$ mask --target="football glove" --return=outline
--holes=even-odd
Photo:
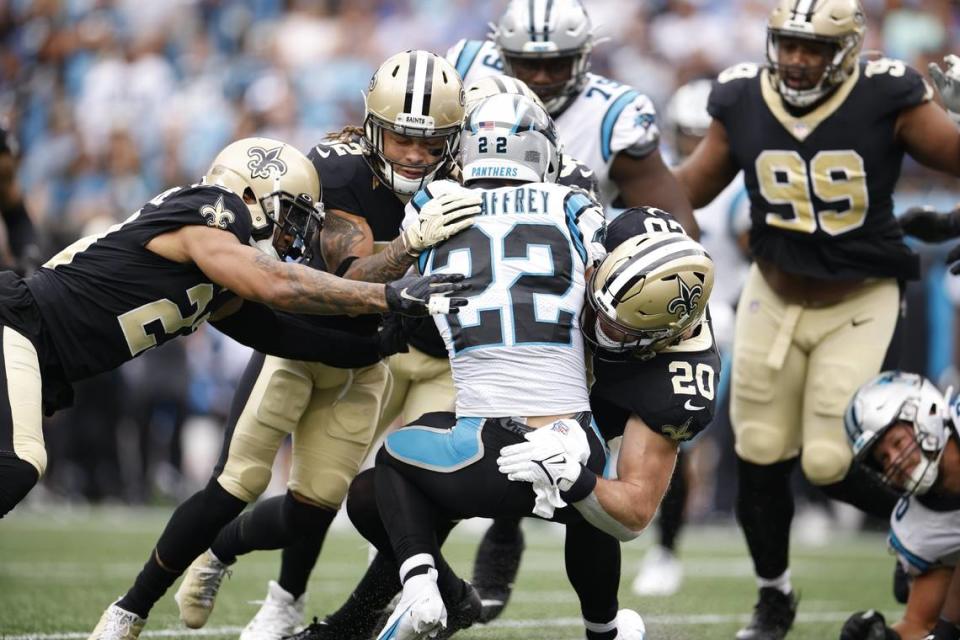
[[[468,289],[469,285],[463,282],[464,276],[460,274],[434,274],[429,276],[410,276],[385,284],[385,295],[389,311],[411,316],[420,316],[459,313],[459,308],[467,304],[467,299],[460,297],[449,297],[447,294]]]
[[[886,626],[885,618],[882,613],[871,609],[867,611],[860,611],[851,615],[844,624],[840,634],[840,640],[900,640],[900,634]]]
[[[944,214],[927,206],[921,207],[912,207],[899,217],[900,226],[905,234],[928,243],[937,243],[960,237],[960,207]]]
[[[945,72],[936,62],[931,62],[928,67],[929,72],[936,86],[942,97],[944,104],[954,120],[960,120],[960,57],[953,55],[948,55],[944,58]]]
[[[381,358],[385,358],[397,353],[405,353],[409,352],[409,348],[407,340],[407,334],[402,320],[402,316],[393,313],[389,313],[384,315],[378,331],[379,344],[378,351]]]
[[[956,640],[960,639],[960,625],[956,625],[950,621],[940,618],[935,627],[929,635],[924,638],[924,640]]]
[[[556,486],[561,491],[568,491],[579,477],[583,469],[583,464],[588,460],[590,452],[586,434],[575,420],[560,420],[547,427],[542,427],[524,435],[527,442],[505,446],[500,451],[500,456],[497,461],[500,472],[508,476],[508,480],[528,482],[535,484]]]
[[[417,256],[424,250],[473,225],[474,219],[481,211],[482,198],[478,195],[461,193],[445,193],[429,201],[420,209],[417,224],[413,224],[403,231],[402,235],[408,255]]]

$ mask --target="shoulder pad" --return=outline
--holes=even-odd
[[[862,62],[860,71],[863,81],[871,84],[871,91],[881,92],[891,103],[891,109],[896,110],[918,105],[933,98],[933,87],[928,84],[920,73],[903,61],[890,58],[879,59]]]
[[[751,84],[759,81],[763,67],[755,63],[746,62],[734,65],[722,71],[714,82],[708,102],[708,111],[713,118],[721,119],[724,111],[737,102],[741,93]]]
[[[320,175],[322,189],[335,188],[349,184],[358,171],[367,166],[363,154],[363,148],[359,142],[323,142],[312,147],[307,155]]]
[[[196,184],[186,188],[171,189],[155,197],[143,209],[143,215],[158,219],[163,216],[182,221],[183,225],[204,225],[229,231],[235,235],[244,245],[248,242],[254,229],[266,229],[270,223],[267,219],[252,220],[250,210],[242,198],[230,190],[217,185]]]
[[[607,250],[611,251],[631,237],[647,233],[668,231],[686,233],[678,221],[668,212],[651,207],[634,207],[624,211],[611,222],[607,226],[605,245]]]

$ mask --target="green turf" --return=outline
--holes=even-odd
[[[44,634],[51,638],[85,638],[105,606],[127,589],[170,513],[170,509],[78,512],[15,513],[0,522],[0,638]],[[681,548],[687,579],[679,596],[641,600],[629,592],[629,584],[650,538],[649,534],[624,547],[624,577],[621,583],[621,606],[637,609],[647,621],[649,640],[730,640],[751,607],[755,593],[748,560],[739,532],[733,528],[709,528],[685,532]],[[789,639],[823,640],[837,638],[843,618],[854,610],[872,607],[895,613],[898,608],[890,595],[891,557],[885,552],[882,535],[840,536],[827,548],[795,548],[791,559],[794,583],[801,593],[800,619]],[[555,530],[534,521],[525,524],[528,547],[513,599],[501,622],[460,633],[457,638],[575,640],[583,637],[576,600],[563,571],[562,541]],[[240,560],[222,590],[209,625],[213,638],[233,638],[258,608],[251,601],[264,597],[266,580],[276,577],[278,553],[256,553]],[[339,528],[330,536],[310,584],[309,614],[327,613],[343,600],[366,565],[367,547],[354,532]],[[468,576],[477,534],[469,531],[455,533],[446,547],[447,556],[460,574]],[[162,637],[179,637],[179,626],[172,593],[158,604],[151,615],[146,631],[168,630]]]

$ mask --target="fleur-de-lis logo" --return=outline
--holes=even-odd
[[[690,440],[694,435],[690,429],[693,418],[691,417],[680,426],[666,425],[661,428],[662,432],[676,442],[680,442]]]
[[[269,150],[259,147],[251,147],[246,154],[252,159],[248,162],[247,166],[251,173],[251,178],[259,178],[268,179],[272,177],[274,171],[280,175],[284,175],[287,171],[287,166],[279,157],[283,147],[279,146]]]
[[[234,222],[236,218],[235,214],[231,211],[224,208],[224,199],[221,195],[213,205],[207,204],[202,206],[199,211],[204,218],[208,226],[223,229],[227,229],[228,225]]]
[[[668,313],[680,315],[683,318],[690,316],[696,308],[702,296],[703,292],[702,285],[696,284],[692,287],[688,286],[682,277],[677,276],[677,280],[679,284],[679,295],[668,303],[667,308]]]

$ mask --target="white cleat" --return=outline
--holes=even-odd
[[[217,594],[224,577],[230,574],[228,566],[217,559],[211,551],[207,550],[193,561],[185,573],[183,580],[174,597],[179,609],[181,621],[189,628],[196,629],[204,626],[212,612]]]
[[[376,640],[420,640],[424,638],[433,637],[447,624],[447,613],[436,583],[437,573],[436,569],[430,569],[427,573],[410,578],[406,581],[399,601]]]
[[[240,635],[240,640],[279,640],[300,630],[303,625],[306,593],[295,599],[275,581],[269,580],[267,595],[256,616],[246,625]]]
[[[637,612],[627,609],[622,609],[618,611],[616,620],[617,626],[617,634],[614,640],[644,640],[646,636],[646,631],[644,622],[642,618]]]
[[[641,596],[671,596],[679,591],[683,577],[683,569],[682,564],[672,552],[656,544],[649,549],[641,563],[638,574],[632,584],[632,589],[635,594]]]
[[[146,620],[136,614],[122,609],[115,604],[111,604],[101,617],[98,623],[87,640],[137,640],[145,624]]]

